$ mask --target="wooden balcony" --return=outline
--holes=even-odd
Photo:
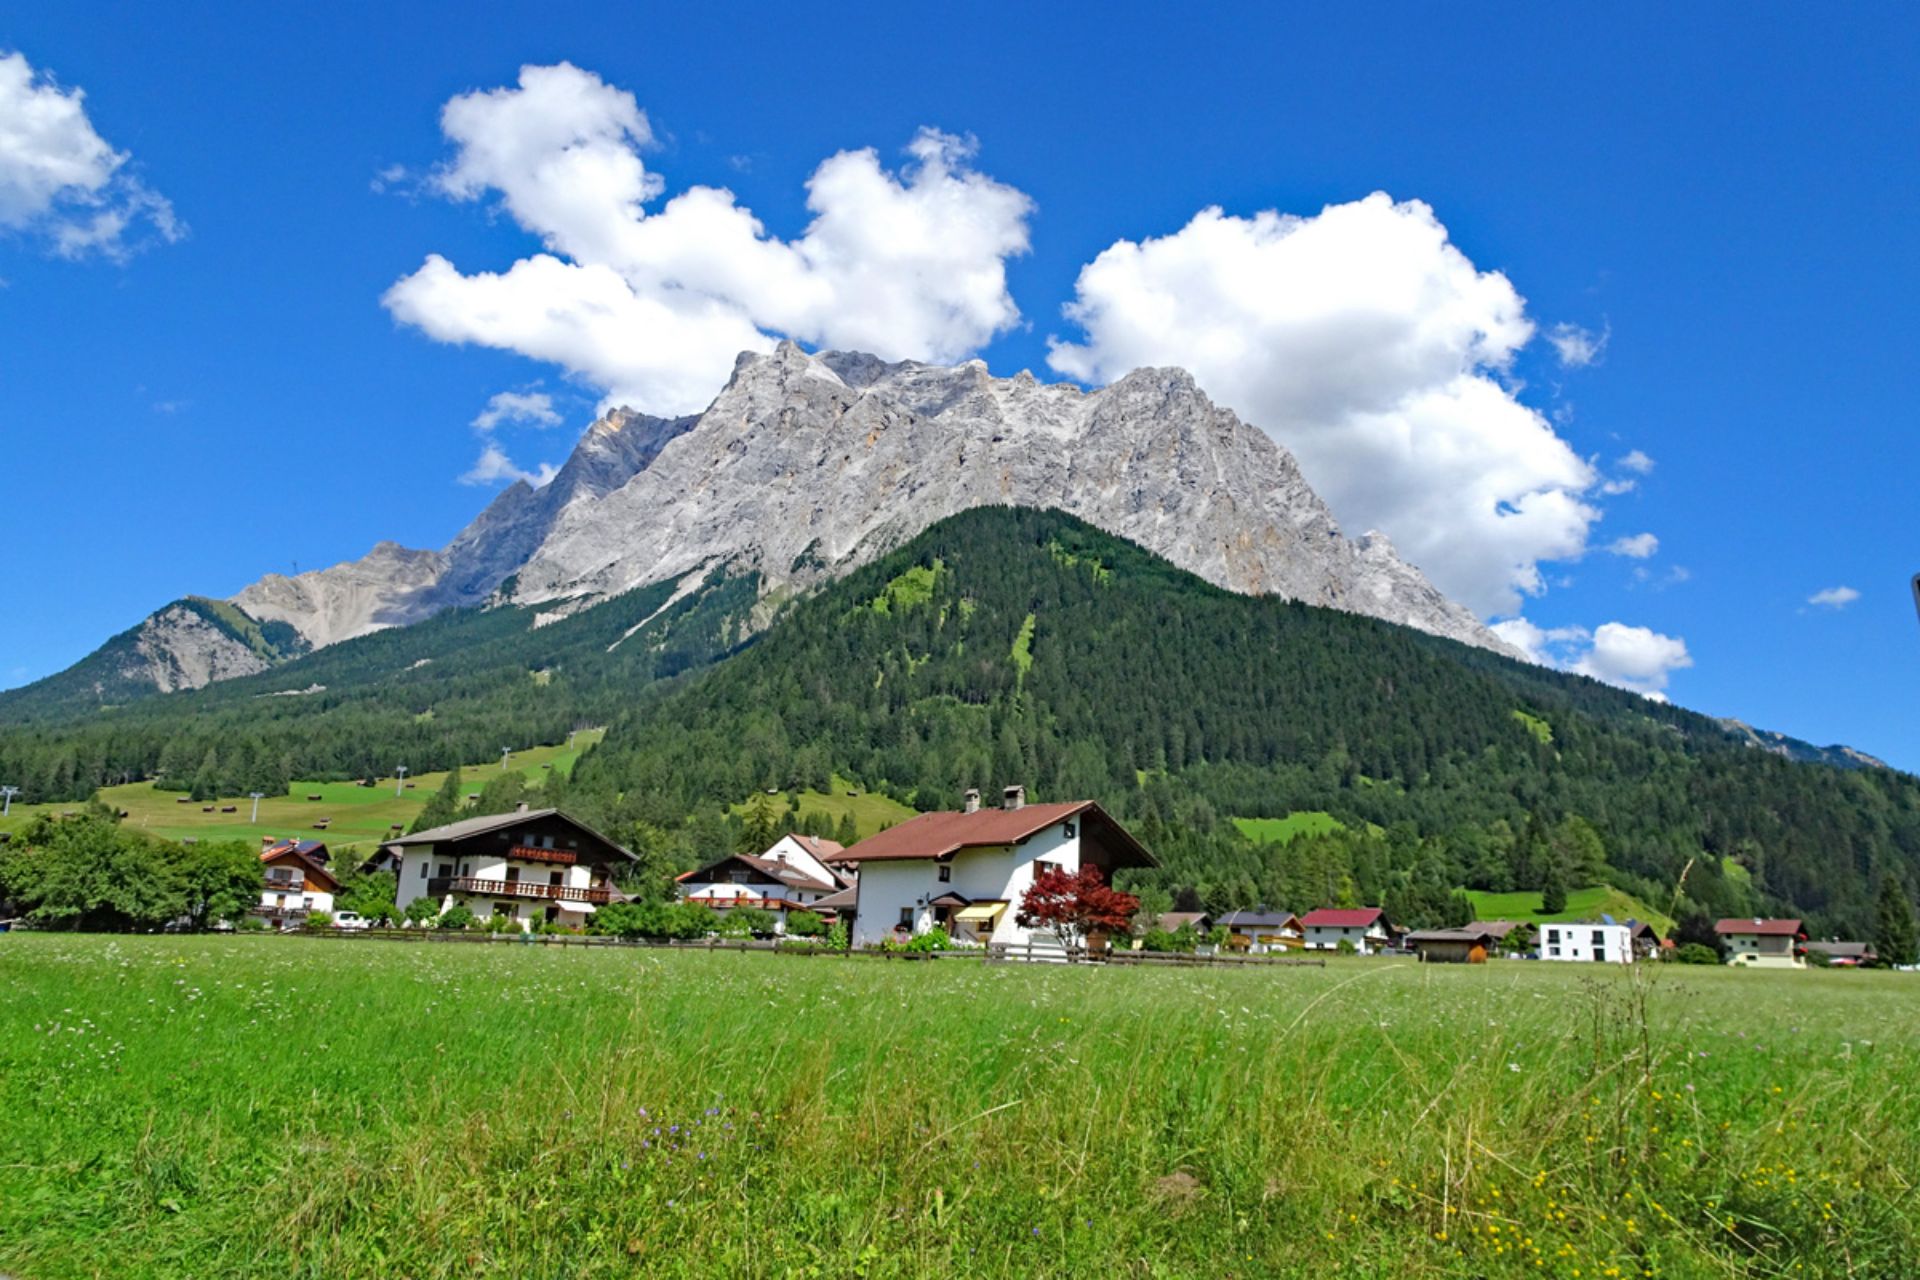
[[[582,888],[520,880],[516,881],[464,877],[430,878],[427,883],[427,894],[433,897],[441,897],[449,893],[474,894],[497,898],[512,898],[605,904],[611,900],[611,891],[606,888]]]
[[[576,851],[544,848],[535,846],[517,845],[511,848],[507,854],[508,860],[525,861],[570,865],[579,861]]]

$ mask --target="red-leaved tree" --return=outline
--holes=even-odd
[[[1057,867],[1040,874],[1023,895],[1016,920],[1022,928],[1050,930],[1069,950],[1083,947],[1089,934],[1100,931],[1110,934],[1127,932],[1140,900],[1135,896],[1108,886],[1098,866],[1084,865],[1076,873]]]

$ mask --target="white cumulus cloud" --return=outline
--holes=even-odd
[[[1429,206],[1377,194],[1303,218],[1270,211],[1240,218],[1207,208],[1177,233],[1141,242],[1120,240],[1082,269],[1067,315],[1084,331],[1082,342],[1054,341],[1049,362],[1059,371],[1092,383],[1106,383],[1141,365],[1181,365],[1214,396],[1293,451],[1310,481],[1349,528],[1383,530],[1442,590],[1486,616],[1514,613],[1522,597],[1545,589],[1540,562],[1579,556],[1600,513],[1587,497],[1599,478],[1542,414],[1519,401],[1502,376],[1535,331],[1521,298],[1503,274],[1481,271],[1455,246]]]
[[[1860,592],[1852,587],[1841,585],[1820,590],[1808,597],[1807,604],[1839,610],[1843,609],[1860,598]]]
[[[1539,664],[1585,675],[1663,702],[1672,672],[1694,665],[1683,640],[1639,626],[1610,621],[1591,630],[1577,625],[1545,629],[1522,617],[1495,622],[1491,630]]]
[[[0,56],[0,230],[42,237],[57,256],[77,259],[94,253],[121,260],[152,235],[171,243],[186,234],[168,201],[128,172],[129,155],[113,148],[99,135],[85,112],[83,90],[63,88],[17,53]]]
[[[1617,464],[1620,468],[1641,475],[1649,474],[1655,467],[1655,461],[1642,450],[1634,449],[1618,459]]]
[[[556,364],[620,402],[654,413],[677,414],[701,409],[725,380],[739,351],[771,349],[775,334],[897,358],[958,360],[1016,322],[1019,313],[1006,287],[1005,260],[1027,250],[1030,198],[971,169],[971,141],[925,129],[909,144],[906,164],[889,171],[873,149],[840,152],[819,164],[807,185],[811,223],[797,240],[780,240],[725,189],[695,185],[650,211],[667,187],[642,157],[655,141],[652,126],[634,96],[571,64],[523,67],[516,86],[459,95],[445,105],[440,123],[456,152],[431,185],[456,201],[497,197],[501,207],[545,249],[496,272],[465,273],[437,253],[390,289],[384,301],[396,317],[439,340],[497,347]]]
[[[1649,532],[1618,538],[1608,545],[1607,550],[1612,554],[1634,559],[1647,559],[1657,553],[1659,545],[1657,536]]]
[[[542,463],[535,471],[529,472],[516,465],[497,441],[489,438],[484,440],[481,453],[471,469],[460,477],[461,484],[486,485],[502,482],[525,481],[537,488],[546,485],[558,471],[550,463]]]

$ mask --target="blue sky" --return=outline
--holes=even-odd
[[[1250,352],[1197,371],[1215,396],[1290,443],[1350,527],[1372,521],[1486,615],[1521,613],[1542,652],[1705,710],[1920,767],[1920,631],[1905,581],[1920,565],[1911,406],[1920,122],[1910,81],[1920,30],[1910,9],[1701,6],[1545,12],[1536,7],[1253,7],[1176,27],[1158,9],[956,6],[924,18],[904,5],[841,10],[546,4],[529,13],[475,6],[331,5],[324,26],[262,16],[257,6],[39,5],[0,17],[0,54],[24,58],[34,91],[83,89],[85,121],[125,162],[36,215],[0,181],[0,438],[11,483],[0,522],[11,565],[0,686],[46,676],[180,594],[229,595],[260,574],[354,558],[380,538],[439,547],[486,501],[486,487],[460,483],[481,444],[471,423],[497,392],[548,396],[559,426],[504,425],[490,435],[525,470],[559,462],[610,386],[511,350],[438,341],[382,299],[436,253],[461,273],[504,272],[542,248],[497,176],[454,200],[442,179],[476,157],[440,127],[443,105],[473,91],[513,89],[523,67],[570,63],[644,111],[662,202],[696,185],[724,187],[781,243],[808,231],[807,182],[830,156],[867,147],[909,186],[920,129],[974,139],[941,163],[1024,198],[1023,251],[1003,257],[1011,325],[989,319],[973,344],[994,370],[1103,378],[1128,361],[1204,363],[1211,326],[1253,335]],[[1509,323],[1496,347],[1405,391],[1429,408],[1383,419],[1365,399],[1435,314],[1472,327],[1484,313]],[[1342,281],[1367,279],[1391,295],[1400,250],[1441,283],[1341,351]],[[1453,517],[1486,496],[1475,477],[1519,471],[1516,487],[1549,496],[1513,557],[1539,574],[1536,592],[1502,568],[1523,503]],[[1235,280],[1242,254],[1275,270],[1274,296],[1210,302]],[[89,230],[101,209],[128,213],[125,232],[59,253],[58,228]],[[1172,333],[1149,333],[1140,309],[1157,288],[1185,309]],[[1492,416],[1459,424],[1435,396],[1466,386]],[[1351,380],[1275,381],[1272,370],[1352,364]],[[1280,242],[1265,210],[1301,216],[1321,239]],[[1554,334],[1595,346],[1598,358],[1568,364]],[[1223,211],[1206,245],[1192,219],[1211,205]],[[1393,453],[1397,431],[1433,447]],[[809,322],[844,334],[847,315]]]

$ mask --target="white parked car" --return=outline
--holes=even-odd
[[[334,914],[332,927],[339,929],[359,930],[369,928],[371,922],[365,917],[357,913],[344,911]]]

